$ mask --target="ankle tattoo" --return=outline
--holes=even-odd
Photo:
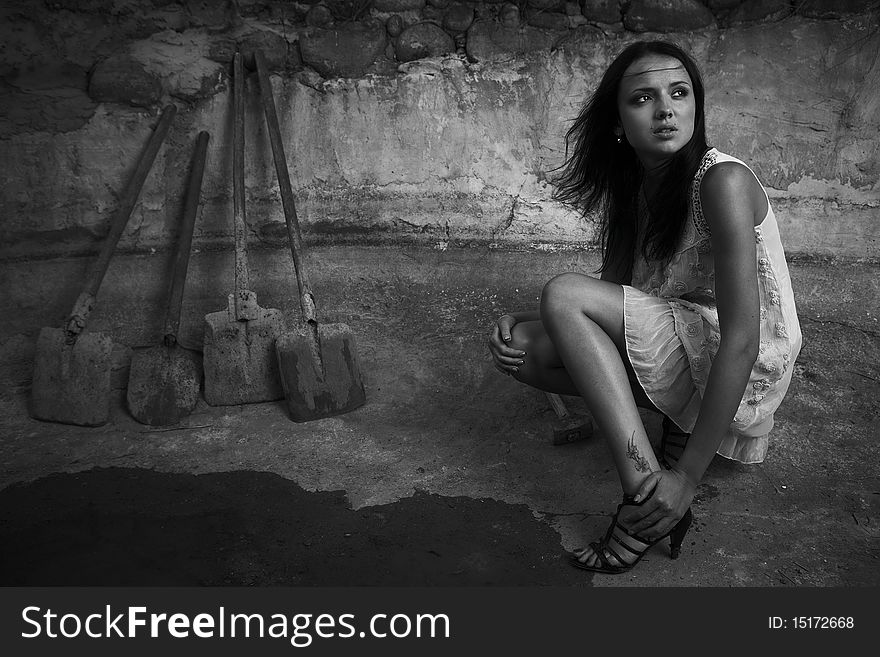
[[[627,457],[635,462],[636,471],[644,473],[650,473],[651,469],[647,460],[642,456],[634,442],[635,433],[634,431],[627,445],[627,452],[626,450]]]

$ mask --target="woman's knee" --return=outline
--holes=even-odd
[[[536,375],[544,366],[542,359],[535,328],[531,325],[539,322],[529,322],[514,325],[511,330],[511,339],[508,344],[511,348],[518,349],[524,352],[521,362],[517,367],[514,377],[522,382],[531,384]]]
[[[623,292],[620,286],[585,275],[574,273],[565,273],[554,277],[544,286],[541,299],[541,317],[552,329],[555,322],[569,318],[574,314],[583,315],[597,324],[616,341],[622,331],[623,323]]]
[[[513,348],[525,352],[516,378],[523,380],[541,376],[542,371],[561,366],[558,356],[540,321],[521,323],[514,325],[511,330],[511,340],[508,344]]]
[[[584,275],[569,272],[557,275],[548,281],[543,287],[540,305],[542,318],[552,318],[560,313],[572,311],[579,308],[579,298],[583,296],[585,286]]]
[[[511,339],[506,345],[513,349],[518,349],[527,353],[531,351],[535,340],[534,331],[533,327],[530,327],[531,322],[521,322],[514,325],[511,329]]]

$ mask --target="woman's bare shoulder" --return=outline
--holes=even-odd
[[[705,217],[711,226],[713,217],[734,210],[749,210],[753,216],[755,225],[760,223],[767,211],[767,199],[763,187],[749,168],[738,161],[723,161],[712,166],[705,172],[700,185],[700,200]]]

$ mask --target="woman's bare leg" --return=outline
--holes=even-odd
[[[541,301],[541,321],[519,323],[513,327],[511,345],[527,353],[516,377],[520,381],[549,392],[582,396],[609,445],[625,494],[633,495],[647,474],[660,469],[638,411],[638,406],[651,407],[650,402],[636,382],[626,357],[623,323],[623,292],[621,286],[578,274],[564,274],[553,279],[545,286]]]
[[[527,352],[516,376],[518,380],[548,391],[563,394],[581,394],[608,443],[625,494],[632,495],[649,474],[660,469],[638,411],[637,400],[640,404],[648,400],[635,380],[626,356],[623,314],[623,289],[618,285],[578,274],[564,274],[551,280],[544,288],[541,301],[541,321],[514,325],[511,343]],[[598,560],[592,549],[587,548],[577,554],[581,561],[595,566]]]
[[[623,311],[623,291],[621,286],[579,274],[563,274],[549,281],[543,291],[541,301],[541,318],[545,329],[575,387],[586,403],[608,443],[619,474],[624,494],[633,495],[649,473],[661,469],[652,450],[634,398],[621,350],[625,350]]]
[[[528,354],[515,377],[518,381],[544,391],[564,395],[581,396],[565,368],[541,320],[516,323],[512,330],[511,347],[524,351]],[[626,359],[624,351],[621,355],[626,368],[632,393],[638,407],[659,412],[642,389],[630,364]]]

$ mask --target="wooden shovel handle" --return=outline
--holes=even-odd
[[[254,56],[260,91],[260,95],[265,115],[282,202],[299,290],[301,307],[305,321],[312,323],[317,322],[315,303],[304,267],[304,251],[298,219],[276,110],[273,93],[265,59],[261,50],[255,49]]]
[[[110,230],[105,240],[98,258],[92,265],[89,271],[85,287],[74,306],[67,324],[68,338],[75,338],[83,329],[116,246],[128,221],[142,189],[143,184],[151,169],[156,156],[166,137],[176,113],[176,107],[172,103],[163,109],[159,121],[150,138],[124,191],[111,222]]]
[[[249,288],[246,236],[247,232],[245,206],[244,151],[245,136],[244,131],[244,72],[241,52],[235,52],[233,59],[233,197],[234,219],[236,313],[239,319],[243,318],[243,312],[239,306],[239,300],[244,299]]]
[[[546,396],[558,419],[564,419],[569,416],[569,412],[565,405],[565,404],[560,395],[559,394],[546,392]]]
[[[179,327],[183,292],[187,272],[195,221],[199,205],[209,137],[209,132],[203,131],[198,134],[192,168],[189,177],[185,200],[183,220],[180,228],[166,312],[164,343],[171,348],[176,343]]]

